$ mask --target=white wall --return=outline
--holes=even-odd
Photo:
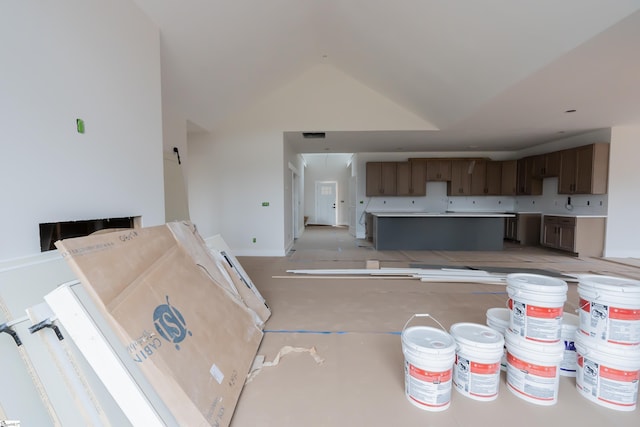
[[[316,223],[316,183],[324,181],[335,181],[337,184],[337,201],[336,205],[337,213],[337,225],[348,225],[349,221],[348,215],[349,213],[349,179],[351,176],[351,169],[348,164],[353,154],[335,153],[326,153],[324,154],[305,154],[304,158],[306,162],[305,173],[305,183],[304,192],[305,196],[304,215],[309,216],[309,223]]]
[[[61,0],[53,2],[14,1],[3,2],[0,17],[0,136],[3,163],[0,172],[2,187],[0,217],[0,259],[20,257],[40,252],[38,223],[141,215],[144,226],[164,223],[162,128],[160,73],[159,31],[130,0],[114,0],[106,2]],[[76,118],[84,119],[86,134],[76,133]]]
[[[236,255],[284,255],[291,237],[291,199],[285,185],[286,177],[290,176],[289,162],[295,164],[295,153],[285,146],[283,132],[316,130],[331,131],[422,129],[432,129],[434,126],[331,66],[322,64],[312,67],[296,79],[272,92],[195,142],[189,142],[190,160],[191,164],[188,175],[191,218],[204,237],[220,233]],[[262,206],[262,202],[269,202],[269,207]]]
[[[640,216],[640,189],[638,179],[638,159],[640,159],[640,126],[612,128],[610,152],[609,185],[609,202],[606,235],[605,252],[605,257],[640,257],[640,228],[638,224]]]

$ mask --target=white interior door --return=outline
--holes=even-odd
[[[316,223],[323,225],[336,225],[337,215],[337,182],[319,181],[316,184]]]

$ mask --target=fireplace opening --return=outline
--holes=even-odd
[[[87,236],[101,230],[135,228],[138,221],[139,217],[124,217],[120,218],[112,218],[88,220],[72,221],[48,223],[39,223],[41,252],[56,250],[55,243],[58,240],[76,237]]]

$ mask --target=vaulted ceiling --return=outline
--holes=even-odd
[[[595,129],[640,123],[640,0],[486,0],[480,1],[440,0],[134,0],[160,28],[164,98],[204,130],[213,130],[221,121],[320,62],[330,64],[439,128],[435,131],[327,133],[327,140],[337,145],[332,151],[352,152],[373,151],[515,150]],[[287,136],[295,142],[302,137],[296,133]]]

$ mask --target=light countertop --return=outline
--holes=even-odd
[[[423,217],[444,217],[448,218],[461,217],[515,217],[515,214],[511,213],[493,212],[368,212],[378,217],[395,217],[400,218]]]

